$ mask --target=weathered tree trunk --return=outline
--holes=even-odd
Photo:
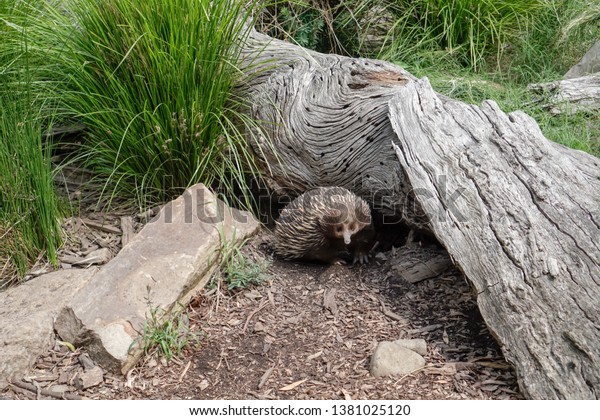
[[[415,210],[409,183],[405,182],[403,170],[397,160],[390,141],[395,135],[388,119],[388,102],[404,85],[415,82],[416,78],[397,66],[382,61],[350,58],[337,55],[321,54],[254,32],[245,48],[247,82],[239,91],[251,104],[251,116],[262,123],[263,133],[253,133],[256,156],[263,165],[267,181],[271,188],[300,193],[312,187],[332,185],[348,188],[372,203],[385,214],[399,216],[415,225],[426,224]]]
[[[474,286],[480,310],[490,329],[502,345],[505,357],[515,365],[523,393],[534,398],[597,398],[600,394],[600,160],[582,152],[571,150],[546,140],[533,119],[521,112],[504,114],[494,102],[485,102],[481,108],[454,101],[441,102],[425,80],[411,84],[390,102],[391,121],[398,138],[394,140],[402,167],[407,171],[408,179],[427,215],[432,230]]]
[[[573,114],[579,112],[590,112],[600,110],[600,73],[596,73],[576,78],[544,83],[530,85],[529,89],[541,96],[539,100],[542,107],[548,110],[551,114],[556,115],[562,113]]]
[[[251,115],[262,122],[265,134],[257,133],[252,141],[273,186],[299,192],[316,185],[340,185],[351,189],[389,213],[433,232],[471,282],[477,294],[481,313],[502,347],[507,359],[514,364],[524,394],[531,398],[599,398],[600,389],[600,160],[584,153],[570,150],[545,140],[534,120],[522,113],[503,114],[492,101],[477,107],[436,95],[425,80],[420,82],[400,68],[385,62],[319,54],[254,33],[246,47],[248,81],[241,91],[252,104]],[[267,137],[274,147],[267,147]]]

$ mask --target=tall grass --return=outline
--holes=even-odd
[[[232,92],[243,76],[236,66],[240,52],[239,43],[251,28],[243,24],[250,18],[251,7],[245,8],[240,0],[104,0],[69,0],[62,3],[62,9],[49,11],[51,26],[46,21],[37,27],[36,45],[48,44],[48,53],[57,64],[52,78],[59,82],[58,89],[66,115],[84,123],[87,128],[87,137],[78,156],[79,160],[89,166],[104,184],[103,199],[109,200],[116,195],[137,200],[139,206],[144,207],[166,200],[182,192],[187,186],[199,182],[231,190],[235,187],[247,192],[245,176],[256,171],[252,156],[241,132],[250,122],[239,110],[242,105]]]
[[[45,125],[44,110],[47,104],[44,100],[40,102],[28,51],[21,42],[26,35],[26,22],[20,14],[21,9],[16,8],[17,2],[8,2],[0,4],[0,232],[0,289],[18,281],[38,258],[48,258],[52,263],[57,264],[56,251],[61,242],[59,218],[59,207],[54,188],[49,150],[42,142],[42,130]]]
[[[477,71],[485,67],[488,57],[496,56],[495,64],[498,64],[506,46],[517,38],[533,21],[538,13],[549,5],[547,0],[418,0],[389,2],[388,9],[395,15],[394,23],[380,52],[381,58],[393,61],[409,61],[419,57],[423,60],[455,60],[462,65]]]
[[[507,79],[523,84],[560,79],[572,65],[578,62],[586,52],[600,37],[600,2],[588,0],[558,0],[547,2],[548,6],[537,14],[534,24],[528,27],[510,47],[504,57],[501,72]]]
[[[264,9],[261,28],[273,36],[293,41],[303,46],[326,52],[339,52],[365,56],[375,56],[390,61],[435,63],[443,60],[452,62],[478,72],[492,65],[498,66],[505,51],[537,22],[540,14],[555,13],[556,4],[562,0],[353,0],[344,1],[326,0],[263,0],[267,5]],[[569,2],[582,0],[563,0]]]
[[[322,51],[326,49],[328,44],[326,21],[330,21],[328,13],[328,1],[318,2],[314,0],[303,1],[299,0],[288,1],[282,0],[262,0],[257,23],[259,30],[273,37],[291,42],[310,49]]]

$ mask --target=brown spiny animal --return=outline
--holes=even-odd
[[[354,263],[367,263],[370,246],[374,236],[370,210],[368,204],[345,188],[337,187],[320,187],[308,191],[298,197],[283,209],[276,223],[274,234],[273,248],[276,254],[285,260],[299,260],[329,263],[341,261],[346,254],[351,254]]]

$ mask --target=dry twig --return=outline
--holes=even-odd
[[[40,388],[35,386],[36,385],[29,384],[19,380],[14,380],[10,383],[14,386],[34,393],[38,396],[42,395],[58,399],[75,400],[81,400],[84,399],[80,396],[72,393],[66,392],[56,392]]]

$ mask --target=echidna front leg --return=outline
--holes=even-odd
[[[367,264],[369,261],[369,256],[368,252],[358,251],[354,253],[353,264],[354,266],[356,263],[363,264]]]
[[[362,264],[367,264],[369,260],[369,254],[374,241],[375,233],[374,229],[372,225],[366,227],[356,234],[352,241],[351,248],[351,252],[353,256],[353,265],[357,263]]]

